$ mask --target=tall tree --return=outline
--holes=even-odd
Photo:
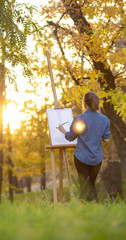
[[[123,87],[125,84],[125,68],[126,62],[124,52],[123,53],[124,47],[117,52],[115,43],[118,41],[124,40],[126,21],[125,10],[125,6],[122,0],[114,1],[107,0],[93,1],[88,0],[86,1],[78,0],[80,1],[72,0],[63,0],[59,1],[49,1],[48,7],[42,10],[42,14],[45,14],[45,18],[47,21],[46,28],[50,29],[47,36],[49,40],[44,44],[49,46],[52,51],[53,49],[50,43],[51,38],[55,38],[61,52],[62,58],[59,54],[57,59],[55,53],[54,65],[57,60],[57,70],[61,71],[65,66],[72,80],[67,78],[67,80],[74,82],[77,86],[77,92],[81,87],[84,91],[91,90],[95,91],[104,99],[103,103],[102,112],[107,115],[111,122],[111,131],[118,153],[120,159],[122,163],[124,172],[126,176],[126,127],[124,120],[126,115],[125,106],[125,100],[126,96],[123,91]],[[89,63],[89,67],[85,70],[84,66],[85,61]],[[58,68],[60,62],[61,69]]]
[[[25,75],[29,76],[32,74],[29,70],[29,62],[27,56],[27,36],[32,34],[36,31],[38,30],[37,25],[33,20],[33,13],[35,9],[36,8],[30,7],[29,7],[25,4],[20,4],[15,0],[1,0],[0,3],[0,143],[2,147],[3,141],[3,108],[5,96],[5,82],[7,78],[8,78],[11,82],[15,80],[12,76],[12,72],[11,71],[15,66],[22,65],[23,73]],[[1,146],[0,153],[0,198],[1,200],[2,184],[2,175],[3,155],[3,151]]]
[[[21,172],[20,177],[26,175],[31,177],[35,174],[39,176],[40,176],[40,188],[45,190],[46,186],[46,180],[45,176],[46,172],[46,162],[48,158],[47,156],[47,152],[45,152],[45,146],[48,142],[48,128],[46,112],[46,108],[51,106],[48,104],[46,104],[46,100],[42,103],[42,99],[44,100],[42,96],[42,82],[40,78],[40,81],[35,82],[37,81],[31,83],[30,86],[30,90],[26,90],[26,96],[27,100],[24,103],[24,107],[21,111],[25,114],[25,119],[22,123],[21,127],[18,132],[18,130],[16,130],[14,138],[14,143],[13,147],[17,150],[17,153],[20,159],[20,164],[19,162],[18,166],[21,170]],[[46,89],[45,87],[44,90]]]

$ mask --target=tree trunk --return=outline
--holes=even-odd
[[[8,156],[8,175],[9,189],[9,199],[12,203],[13,201],[13,164],[10,156]],[[8,123],[7,136],[8,134],[8,152],[10,153],[12,152],[11,139],[10,128]]]
[[[9,169],[8,170],[8,174],[9,188],[9,199],[12,203],[13,201],[13,173],[12,168],[13,170],[13,165],[10,157],[8,157],[8,165]]]
[[[26,182],[27,192],[31,192],[32,191],[31,187],[32,183],[32,177],[30,176],[26,176]]]
[[[44,157],[42,154],[42,159],[43,159],[41,163],[41,175],[40,186],[41,191],[42,190],[46,189],[46,181],[45,168],[45,164]]]
[[[95,69],[100,71],[102,73],[103,79],[99,79],[99,80],[101,87],[105,86],[105,90],[115,89],[116,88],[114,75],[113,74],[105,58],[102,62],[99,60],[102,54],[102,49],[99,49],[99,53],[96,49],[91,40],[91,37],[93,37],[93,31],[90,25],[85,18],[81,9],[81,6],[75,1],[62,0],[63,4],[66,9],[66,11],[72,19],[77,28],[80,35],[84,33],[86,33],[88,38],[87,43],[85,46],[89,52],[89,55],[92,60]],[[118,152],[119,157],[122,163],[123,169],[126,176],[126,126],[123,121],[121,117],[118,116],[114,110],[114,108],[111,103],[112,102],[104,102],[103,109],[105,115],[110,119],[111,123],[111,131],[113,138],[115,144]]]
[[[14,191],[16,194],[23,193],[24,193],[23,189],[23,185],[20,179],[20,181],[19,181],[17,176],[13,176],[13,183]]]
[[[126,126],[124,122],[122,121],[121,117],[118,116],[114,110],[113,107],[110,102],[105,102],[104,105],[103,112],[110,120],[110,124],[112,136],[118,153],[118,155],[121,161],[123,169],[125,175],[126,177]]]
[[[1,144],[0,149],[0,200],[1,202],[2,187],[3,171],[3,146],[2,148],[3,142],[3,105],[4,97],[3,95],[5,87],[5,68],[4,64],[0,63],[0,146]]]
[[[109,162],[108,160],[108,163],[106,167],[101,173],[101,178],[104,184],[106,196],[107,198],[109,197],[108,201],[109,199],[113,200],[119,197],[120,196],[123,201],[122,183],[122,168],[120,162],[116,161],[112,162],[111,161]]]

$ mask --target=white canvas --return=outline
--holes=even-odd
[[[51,141],[52,145],[69,145],[78,143],[76,138],[75,140],[70,142],[67,140],[65,138],[64,134],[57,129],[56,127],[60,126],[59,125],[59,124],[63,124],[64,122],[68,122],[67,123],[63,125],[67,132],[68,130],[69,132],[70,126],[73,120],[72,109],[70,108],[66,108],[62,109],[47,109],[47,114],[49,126]]]

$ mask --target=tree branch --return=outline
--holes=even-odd
[[[63,3],[69,15],[73,20],[75,25],[77,28],[79,33],[81,34],[86,33],[86,34],[89,38],[87,41],[86,48],[89,53],[89,55],[91,59],[96,70],[98,70],[103,74],[104,78],[104,80],[100,78],[99,77],[99,81],[102,88],[104,86],[106,90],[109,90],[110,88],[115,89],[116,87],[115,83],[115,79],[111,70],[107,62],[107,58],[102,61],[99,59],[103,59],[103,58],[100,52],[102,52],[102,51],[101,47],[99,50],[101,51],[97,52],[95,47],[93,43],[93,41],[91,41],[91,37],[93,36],[93,31],[90,25],[84,16],[80,5],[74,1],[72,0],[71,1],[65,0],[61,0]]]
[[[114,76],[116,78],[126,72],[125,68],[123,71],[119,73]]]
[[[74,75],[72,70],[67,59],[66,59],[64,50],[63,49],[61,44],[57,33],[57,29],[55,29],[54,34],[60,49],[63,57],[65,61],[67,70],[69,73],[71,77],[78,86],[79,84],[79,80],[77,79],[76,78]]]
[[[118,30],[116,33],[116,34],[112,40],[110,46],[109,46],[108,51],[108,53],[116,41],[119,35],[120,31],[122,31],[124,28],[124,23]]]
[[[65,11],[61,16],[58,22],[60,22],[66,13]]]
[[[79,85],[79,80],[77,79],[76,78],[73,73],[73,71],[72,71],[68,61],[65,56],[65,53],[63,49],[58,36],[57,29],[60,28],[64,30],[64,28],[60,27],[59,24],[55,23],[52,21],[47,21],[49,25],[56,27],[55,28],[54,32],[53,32],[57,41],[58,44],[63,57],[66,64],[67,71],[68,71],[71,77],[76,84]]]

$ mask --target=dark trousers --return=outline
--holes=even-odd
[[[74,160],[75,166],[77,170],[79,178],[80,184],[80,199],[87,199],[85,200],[90,201],[94,199],[98,202],[96,189],[95,184],[96,179],[100,169],[101,165],[101,163],[97,165],[88,165],[79,161],[74,155]]]

